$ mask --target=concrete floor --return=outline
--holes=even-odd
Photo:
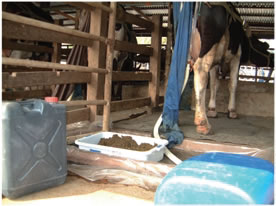
[[[15,206],[19,205],[34,206],[39,206],[43,205],[47,206],[52,205],[58,205],[75,206],[80,205],[84,206],[99,205],[103,206],[118,205],[128,206],[131,203],[132,206],[137,205],[137,206],[144,205],[153,205],[154,192],[143,189],[136,186],[128,186],[116,184],[108,184],[100,182],[91,182],[81,178],[77,176],[68,175],[65,183],[59,186],[51,188],[38,192],[23,196],[14,200],[10,200],[2,197],[2,205],[6,205]]]
[[[239,119],[228,119],[226,114],[222,113],[218,113],[218,118],[209,118],[209,121],[212,127],[214,134],[212,135],[200,135],[196,133],[196,128],[193,123],[194,117],[194,112],[181,110],[179,116],[179,125],[183,132],[185,137],[194,139],[195,140],[209,140],[214,141],[218,143],[231,143],[241,145],[245,145],[253,147],[264,148],[271,147],[274,143],[274,118],[270,117],[261,117],[239,116]],[[114,124],[113,127],[115,129],[122,129],[138,131],[152,133],[154,125],[161,114],[161,112],[157,112],[150,115],[144,115],[134,119],[121,121]]]
[[[194,111],[188,111],[180,110],[179,117],[179,126],[182,130],[185,137],[182,144],[177,146],[172,150],[183,160],[200,152],[216,151],[237,153],[260,157],[270,161],[274,163],[274,117],[261,117],[240,115],[238,119],[228,119],[226,113],[218,113],[218,118],[208,118],[214,133],[213,135],[201,135],[196,132],[196,128],[193,122],[194,118]],[[162,113],[161,109],[152,113],[147,107],[130,110],[111,113],[112,131],[114,131],[131,134],[135,134],[147,136],[153,136],[152,134],[155,123]],[[101,131],[102,120],[101,116],[98,120],[91,124],[87,122],[84,122],[73,124],[67,129],[67,136],[83,134],[93,131]]]
[[[217,151],[225,152],[242,153],[263,158],[272,162],[274,162],[274,118],[270,117],[241,116],[237,119],[228,119],[226,114],[222,113],[218,113],[218,118],[210,118],[209,121],[212,126],[214,134],[212,135],[201,135],[196,132],[196,128],[193,122],[194,118],[194,112],[181,110],[179,116],[179,126],[183,132],[185,137],[183,143],[174,150],[177,154],[183,160],[197,153],[194,152],[201,151],[204,152],[208,151],[215,146],[222,149]],[[145,114],[134,119],[119,121],[113,124],[113,130],[122,130],[140,132],[147,134],[149,136],[151,135],[155,124],[161,113],[161,111],[150,114]],[[197,151],[195,151],[191,146],[188,152],[187,150],[187,142],[202,143],[197,145]],[[113,118],[118,118],[114,113]],[[176,149],[183,149],[180,151]]]
[[[274,118],[255,117],[243,116],[236,120],[229,120],[224,113],[220,113],[217,119],[209,119],[214,131],[213,135],[204,136],[196,133],[193,121],[194,112],[190,111],[180,111],[180,116],[179,125],[184,133],[185,138],[182,144],[171,150],[174,154],[183,160],[202,152],[211,151],[215,150],[240,153],[249,151],[256,156],[256,150],[261,154],[259,156],[274,163]],[[107,184],[104,182],[90,182],[77,176],[68,175],[65,184],[52,188],[25,196],[15,200],[10,200],[6,198],[2,198],[2,205],[46,205],[60,203],[66,205],[75,205],[79,204],[88,205],[154,205],[154,192],[146,190],[137,186],[130,186],[114,184]],[[112,113],[111,117],[112,121],[112,130],[132,134],[143,134],[146,136],[151,136],[154,125],[161,114],[161,110],[150,115],[147,108],[142,108],[134,110]],[[101,117],[100,119],[92,124],[84,122],[73,124],[67,127],[67,136],[76,135],[92,132],[101,131]],[[161,162],[172,163],[169,159],[165,157]],[[136,115],[139,117],[132,118]]]

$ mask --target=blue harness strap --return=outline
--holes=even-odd
[[[158,131],[165,136],[169,142],[168,148],[170,148],[177,144],[179,144],[183,141],[184,137],[183,133],[178,126],[179,110],[179,103],[180,103],[182,87],[184,82],[185,73],[190,43],[190,37],[192,29],[192,7],[193,7],[191,2],[173,2],[174,28],[176,34],[176,38],[174,48],[170,70],[167,89],[166,88],[165,100],[163,109],[162,118],[163,122]]]

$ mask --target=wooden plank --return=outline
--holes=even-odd
[[[83,108],[81,109],[80,109],[69,111],[66,112],[66,124],[69,124],[82,121],[86,121],[89,120],[90,112],[89,108]]]
[[[30,45],[22,43],[22,44],[8,40],[9,39],[3,39],[2,46],[3,49],[17,50],[24,51],[32,52],[47,53],[53,53],[53,48],[45,47],[47,46],[34,45]]]
[[[38,68],[29,68],[21,66],[4,65],[3,65],[2,66],[2,72],[10,72],[8,73],[16,72],[27,72],[42,71],[52,71],[52,69]]]
[[[93,7],[84,3],[85,2],[67,2],[68,4],[78,8],[87,10],[88,11],[92,11],[92,13],[95,9],[95,7]]]
[[[108,72],[105,78],[104,96],[104,100],[108,103],[104,106],[103,117],[103,126],[102,130],[104,131],[108,131],[111,129],[110,120],[111,94],[112,80],[113,60],[114,50],[114,46],[113,41],[114,43],[115,37],[115,27],[116,21],[117,3],[115,2],[111,2],[111,7],[113,11],[109,16],[108,36],[108,37],[112,42],[112,43],[107,45],[106,62],[106,69]]]
[[[52,93],[50,89],[45,89],[47,90],[40,90],[22,91],[14,91],[2,92],[2,99],[5,100],[9,100],[24,99],[37,98],[41,98],[47,96],[51,96],[51,92]]]
[[[61,59],[61,43],[53,42],[53,46],[52,44],[53,48],[52,59],[51,59],[53,63],[60,63]],[[62,21],[60,20],[55,20],[55,22],[54,20],[55,24],[60,25],[62,25]]]
[[[82,45],[92,45],[94,41],[100,41],[105,43],[107,41],[105,37],[98,36],[72,29],[40,21],[25,17],[13,14],[6,12],[2,12],[2,34],[4,38],[10,38],[30,40],[64,43],[70,43]]]
[[[69,34],[60,33],[56,31],[51,31],[44,29],[27,25],[24,25],[24,27],[18,23],[10,22],[3,20],[2,23],[2,29],[3,27],[2,33],[3,37],[8,38],[27,40],[41,41],[48,42],[67,43],[71,43],[77,45],[82,45],[84,46],[93,44],[93,40],[90,40],[86,38],[84,38],[73,36]]]
[[[46,71],[48,72],[26,72],[12,73],[11,75],[7,73],[6,72],[2,73],[2,88],[15,88],[31,86],[42,86],[59,84],[80,83],[85,83],[89,82],[91,77],[84,72],[50,72]]]
[[[138,45],[134,43],[132,43],[125,41],[120,41],[116,40],[115,43],[114,49],[117,50],[121,51],[125,51],[135,53],[147,55],[152,56],[153,54],[153,48],[144,46],[145,45]]]
[[[140,28],[142,27],[137,27],[133,29],[137,36],[150,37],[151,37],[151,31],[147,30],[149,29]],[[162,30],[162,37],[167,37],[167,35],[168,29],[163,27]]]
[[[88,66],[93,67],[99,67],[104,68],[106,67],[105,63],[106,51],[106,45],[100,42],[94,42],[93,46],[88,47]],[[90,31],[91,34],[96,35],[107,36],[107,13],[99,9],[95,9],[91,14]],[[100,74],[96,74],[92,73],[91,76],[91,80],[87,85],[87,100],[99,100],[104,99],[104,76]],[[89,106],[90,110],[90,122],[94,121],[97,114],[102,114],[103,107],[101,106]],[[106,69],[102,70],[106,71]]]
[[[111,13],[113,12],[113,9],[108,6],[101,4],[103,3],[97,2],[85,2],[86,4],[96,8],[98,8],[104,11]]]
[[[14,58],[3,57],[2,60],[2,64],[6,65],[19,66],[24,66],[30,68],[39,68],[52,69],[63,70],[76,71],[83,72],[102,73],[106,73],[108,72],[103,69],[89,67],[72,65],[66,64],[62,64],[50,62],[37,61],[33,60],[18,59]]]
[[[150,58],[150,71],[152,74],[152,79],[149,83],[149,88],[148,93],[151,98],[151,106],[156,108],[159,104],[159,93],[160,75],[161,55],[161,35],[162,19],[161,15],[156,15],[154,16],[153,17],[154,26],[154,30],[152,33],[152,38],[151,43],[153,50],[153,54]]]
[[[140,18],[132,14],[127,13],[121,9],[118,9],[117,14],[117,20],[128,23],[137,25],[138,26],[149,29],[151,31],[153,31],[154,25],[152,20],[152,22],[145,19]]]
[[[149,106],[151,105],[151,98],[149,97],[144,97],[146,98],[141,98],[131,99],[119,101],[112,101],[111,104],[111,112],[120,111],[125,110],[132,109],[140,107]]]
[[[151,81],[152,79],[152,74],[149,72],[127,72],[113,71],[112,74],[112,80],[115,81]]]
[[[172,51],[171,47],[172,45],[172,24],[170,20],[172,15],[172,2],[169,2],[168,7],[168,20],[167,37],[166,53],[165,68],[165,88],[164,86],[165,90],[167,87],[169,75],[170,67],[171,63]]]
[[[110,13],[112,12],[112,9],[110,7],[106,6],[99,2],[67,2],[71,5],[78,7],[82,9],[91,10],[89,11],[94,11],[95,8],[97,8]]]
[[[76,21],[76,18],[63,12],[59,10],[56,10],[55,12],[61,15],[70,20]]]
[[[143,17],[149,21],[151,21],[151,19],[147,16],[138,8],[134,6],[131,6],[132,10],[133,9]]]
[[[60,104],[65,104],[67,106],[79,106],[94,105],[105,105],[107,102],[104,100],[96,100],[92,101],[80,100],[75,100],[73,101],[59,101]]]

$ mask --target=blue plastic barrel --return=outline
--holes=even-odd
[[[274,200],[274,166],[268,161],[258,158],[243,155],[224,153],[206,153],[201,155],[193,157],[184,161],[167,174],[157,189],[155,196],[155,205],[194,204],[272,204]]]
[[[29,193],[38,191],[64,183],[67,175],[66,140],[66,110],[64,105],[58,104],[51,104],[41,100],[33,100],[18,102],[3,102],[2,107],[2,194],[9,198],[16,198]]]

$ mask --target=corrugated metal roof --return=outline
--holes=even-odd
[[[246,21],[254,34],[261,38],[274,38],[274,2],[231,2],[240,14],[242,19]],[[142,16],[134,9],[138,9],[142,12],[147,16],[150,17],[154,15],[163,15],[163,26],[166,27],[168,19],[168,2],[138,2],[118,2],[123,5],[127,12],[138,16]],[[54,14],[54,10],[58,9],[66,13],[69,13],[74,16],[74,9],[69,5],[64,2],[51,2],[51,10],[54,18],[60,19],[64,19],[64,17],[60,15]],[[148,35],[150,34],[143,33],[143,35]],[[70,20],[66,22],[71,23]]]

